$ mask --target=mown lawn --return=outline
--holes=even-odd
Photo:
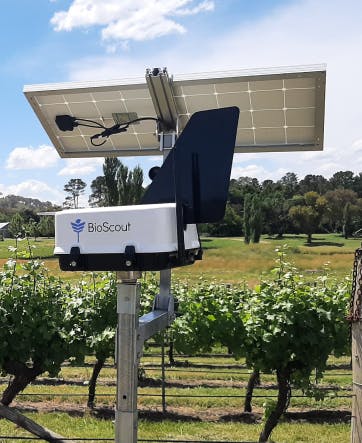
[[[262,427],[262,424],[249,424],[233,422],[216,423],[212,422],[193,422],[181,420],[173,420],[167,419],[160,422],[141,419],[139,423],[138,439],[157,440],[202,440],[252,442],[256,442]],[[101,438],[114,439],[114,425],[111,420],[106,420],[93,417],[86,413],[80,417],[72,416],[62,413],[28,413],[28,417],[68,438],[72,437],[97,439]],[[299,443],[303,442],[314,443],[345,443],[349,441],[350,428],[348,424],[322,424],[300,423],[280,423],[273,433],[273,443]],[[6,440],[1,439],[1,435],[24,436],[30,435],[6,421],[0,420],[0,442],[18,443],[20,441],[14,439]],[[87,440],[91,443],[97,440]]]
[[[202,239],[204,254],[203,260],[195,263],[194,265],[176,269],[172,272],[177,278],[190,280],[201,277],[204,279],[225,282],[237,283],[245,281],[252,285],[256,284],[259,280],[261,275],[274,267],[276,256],[275,249],[288,245],[288,260],[294,263],[299,270],[312,276],[319,275],[326,264],[338,277],[342,278],[350,274],[352,269],[354,252],[361,244],[360,239],[349,239],[345,240],[342,236],[334,234],[315,234],[311,245],[306,244],[306,235],[287,235],[282,239],[274,239],[263,235],[260,244],[245,245],[242,238],[237,237],[231,238],[206,238]],[[80,273],[60,272],[57,259],[53,257],[54,239],[40,239],[31,242],[33,255],[44,259],[45,265],[52,273],[67,279],[78,280]],[[15,246],[15,240],[7,239],[0,243],[0,264],[5,262],[7,258],[15,255],[7,248]],[[29,249],[27,241],[23,240],[18,245],[18,251],[27,253]]]
[[[192,266],[177,269],[173,272],[181,279],[189,279],[201,276],[210,280],[214,279],[225,282],[238,282],[247,281],[250,285],[258,282],[262,274],[272,269],[275,265],[276,254],[275,249],[288,245],[288,259],[301,271],[312,276],[320,274],[326,264],[340,278],[350,274],[352,269],[354,252],[360,245],[360,239],[350,239],[346,240],[341,236],[333,234],[315,234],[312,245],[307,245],[305,236],[286,235],[283,239],[275,239],[264,236],[259,244],[245,245],[242,238],[211,238],[203,240],[204,254],[204,260],[197,262]]]

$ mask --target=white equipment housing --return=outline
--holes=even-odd
[[[159,204],[137,205],[130,206],[78,209],[73,209],[60,212],[55,214],[55,236],[56,242],[54,252],[59,258],[62,270],[158,270],[172,267],[176,264],[178,247],[176,212],[176,203],[171,203]],[[192,263],[200,256],[201,249],[196,224],[186,224],[184,231],[185,256],[188,265]]]

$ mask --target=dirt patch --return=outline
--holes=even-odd
[[[167,407],[166,413],[163,413],[161,408],[151,408],[141,406],[139,409],[139,418],[152,421],[161,421],[166,419],[177,421],[229,422],[238,422],[252,424],[261,422],[263,416],[263,412],[262,408],[255,408],[252,413],[239,412],[232,408],[210,408],[196,411],[190,407]],[[90,409],[82,405],[77,405],[70,403],[55,404],[49,401],[35,403],[28,402],[15,403],[11,406],[23,413],[40,413],[53,412],[64,413],[76,417],[91,416],[108,420],[114,420],[114,408],[100,405],[93,409]],[[284,421],[293,422],[324,423],[349,423],[351,419],[351,413],[349,409],[329,410],[310,410],[306,411],[298,408],[291,408],[284,416]]]

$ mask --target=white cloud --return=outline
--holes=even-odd
[[[213,1],[209,1],[205,0],[207,1],[203,1],[196,6],[191,8],[186,8],[175,10],[174,13],[176,15],[193,15],[197,14],[201,12],[209,11],[213,11],[215,7],[214,3]]]
[[[276,181],[289,171],[283,168],[279,168],[276,170],[271,171],[267,170],[264,166],[256,164],[250,164],[245,166],[237,165],[233,166],[231,174],[231,178],[245,177],[249,177],[256,178],[261,182],[265,180],[270,179]]]
[[[60,203],[64,200],[64,193],[54,188],[43,182],[36,180],[29,180],[13,185],[5,185],[0,183],[0,192],[4,195],[15,195],[32,198],[37,198],[42,201],[50,201]]]
[[[73,159],[65,159],[65,165],[58,173],[59,176],[72,176],[77,178],[89,175],[95,172],[99,166],[103,164],[104,160],[103,158],[75,158]]]
[[[58,161],[59,157],[56,151],[52,146],[42,145],[37,148],[29,147],[17,147],[12,150],[9,155],[6,162],[6,169],[20,170],[31,169],[47,168],[55,166]]]
[[[361,76],[362,68],[362,59],[360,55],[362,44],[362,37],[360,21],[362,14],[362,2],[358,0],[319,0],[299,0],[279,7],[267,16],[250,22],[240,21],[240,25],[219,33],[195,45],[196,35],[177,43],[172,48],[145,55],[129,54],[125,57],[107,56],[94,58],[89,57],[70,65],[70,79],[79,81],[95,79],[118,78],[120,72],[132,73],[133,76],[143,75],[146,67],[158,66],[161,61],[176,78],[178,72],[199,72],[258,67],[327,63],[326,111],[325,126],[325,148],[323,152],[311,152],[282,154],[238,154],[234,160],[263,166],[266,171],[260,171],[272,177],[278,169],[296,172],[301,179],[307,174],[322,174],[329,177],[339,170],[362,171],[362,130],[360,104],[362,100]],[[233,174],[237,173],[234,167]]]
[[[287,172],[295,172],[300,180],[308,174],[322,175],[329,179],[335,172],[349,170],[357,174],[362,171],[362,138],[355,141],[348,146],[342,148],[326,147],[324,151],[302,152],[245,154],[245,159],[241,153],[234,157],[234,162],[232,172],[232,178],[236,178],[240,176],[249,176],[258,178],[261,181],[268,179],[278,180]]]
[[[115,48],[113,42],[117,42],[130,40],[143,41],[174,33],[186,33],[186,28],[171,17],[179,15],[194,15],[202,12],[214,10],[214,1],[195,2],[195,0],[121,0],[74,0],[68,10],[56,12],[50,21],[56,31],[70,31],[76,28],[88,28],[94,26],[102,26],[101,36],[104,41],[111,43],[111,48]]]

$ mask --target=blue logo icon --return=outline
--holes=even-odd
[[[71,222],[72,229],[76,234],[77,232],[77,240],[79,244],[79,234],[83,231],[85,226],[85,222],[81,221],[81,219],[76,219],[75,222]]]

